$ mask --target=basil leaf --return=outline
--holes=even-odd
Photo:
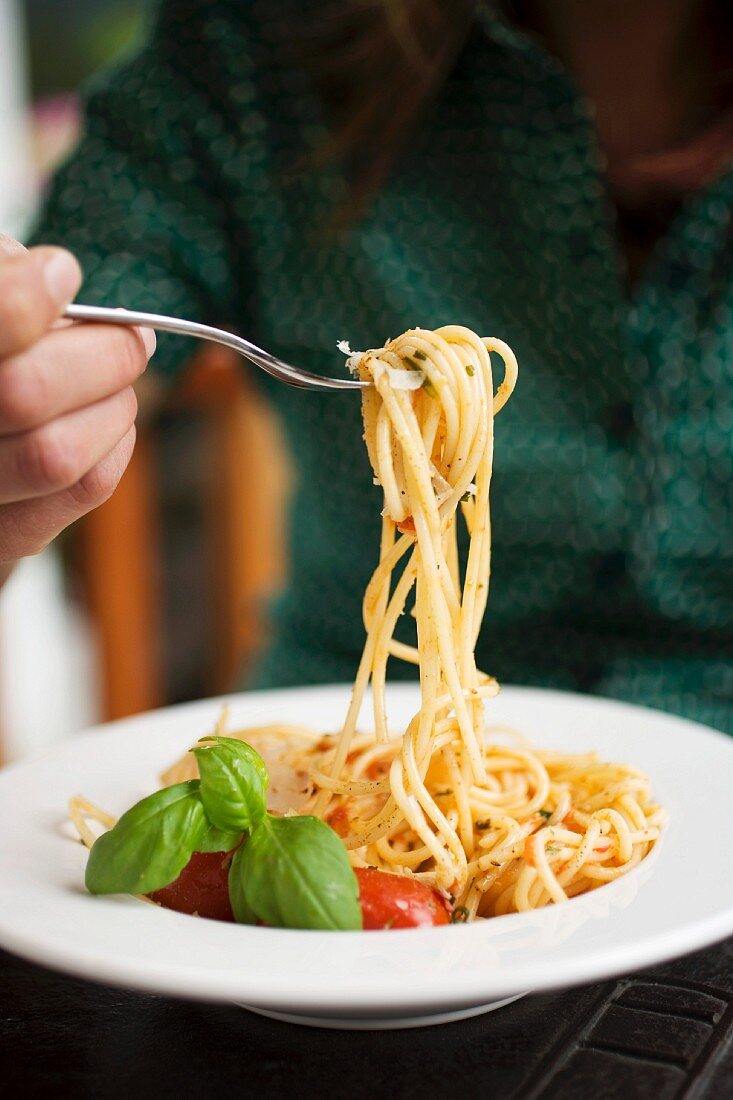
[[[196,851],[205,853],[210,852],[229,852],[238,846],[242,838],[241,832],[234,833],[222,830],[213,825],[209,825],[201,840],[197,844]]]
[[[342,842],[335,832],[321,820],[311,816],[277,817],[267,815],[238,851],[230,871],[230,895],[237,920],[253,913],[266,924],[278,927],[342,930],[363,928],[357,880]]]
[[[168,885],[178,877],[206,832],[208,825],[205,812],[198,793],[199,783],[195,780],[167,787],[143,799],[125,813],[111,830],[99,837],[93,845],[87,864],[85,878],[87,889],[94,894],[124,893],[146,894]]]
[[[242,854],[247,845],[247,840],[234,854],[230,868],[228,879],[228,889],[230,901],[235,918],[238,923],[249,924],[256,924],[258,918],[256,913],[247,902],[244,889],[245,873],[240,866],[243,858]]]
[[[207,739],[208,743],[192,750],[197,760],[200,776],[200,795],[207,815],[211,823],[221,830],[240,833],[253,827],[264,817],[266,810],[266,791],[269,780],[267,770],[260,756],[247,744],[239,740],[221,737],[213,739]]]

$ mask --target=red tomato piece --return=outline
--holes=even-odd
[[[344,806],[339,806],[330,813],[326,819],[327,824],[342,838],[348,835],[350,828],[350,822],[348,812]]]
[[[368,868],[356,870],[364,930],[424,927],[449,924],[451,911],[447,901],[435,890],[416,880]],[[228,874],[232,853],[194,853],[186,867],[174,882],[148,896],[160,906],[180,912],[214,920],[233,922],[234,916],[228,895]]]
[[[148,895],[151,900],[164,907],[180,912],[210,919],[231,922],[235,920],[228,894],[228,875],[232,852],[197,852],[192,855],[189,862],[174,882]]]
[[[410,928],[450,924],[450,908],[447,901],[436,891],[420,881],[368,868],[360,868],[355,871],[358,880],[364,930],[382,930],[396,928]]]

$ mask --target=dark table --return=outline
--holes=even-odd
[[[0,952],[0,1089],[7,1100],[60,1097],[138,1100],[176,1098],[306,1098],[363,1100],[460,1100],[464,1098],[534,1100],[671,1100],[677,1098],[724,1100],[733,1096],[733,939],[696,955],[622,979],[552,994],[531,996],[495,1013],[440,1027],[388,1032],[344,1032],[319,1030],[274,1022],[234,1007],[199,1004],[105,988],[47,971]]]

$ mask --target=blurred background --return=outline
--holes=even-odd
[[[236,677],[243,681],[267,635],[267,602],[276,594],[285,576],[283,517],[289,479],[288,464],[274,414],[248,386],[246,372],[222,350],[198,354],[153,423],[142,424],[135,456],[115,497],[36,559],[25,560],[0,592],[0,761],[16,758],[96,722],[228,689]],[[144,0],[0,0],[0,231],[25,239],[51,171],[74,147],[81,125],[76,89],[93,71],[124,56],[142,35]]]

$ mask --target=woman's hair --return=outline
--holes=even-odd
[[[384,181],[388,171],[429,103],[438,93],[467,36],[475,10],[474,0],[326,0],[308,26],[304,44],[304,59],[324,103],[331,135],[316,158],[321,162],[337,158],[345,164],[351,181],[348,199],[337,220],[353,220],[366,207]]]

